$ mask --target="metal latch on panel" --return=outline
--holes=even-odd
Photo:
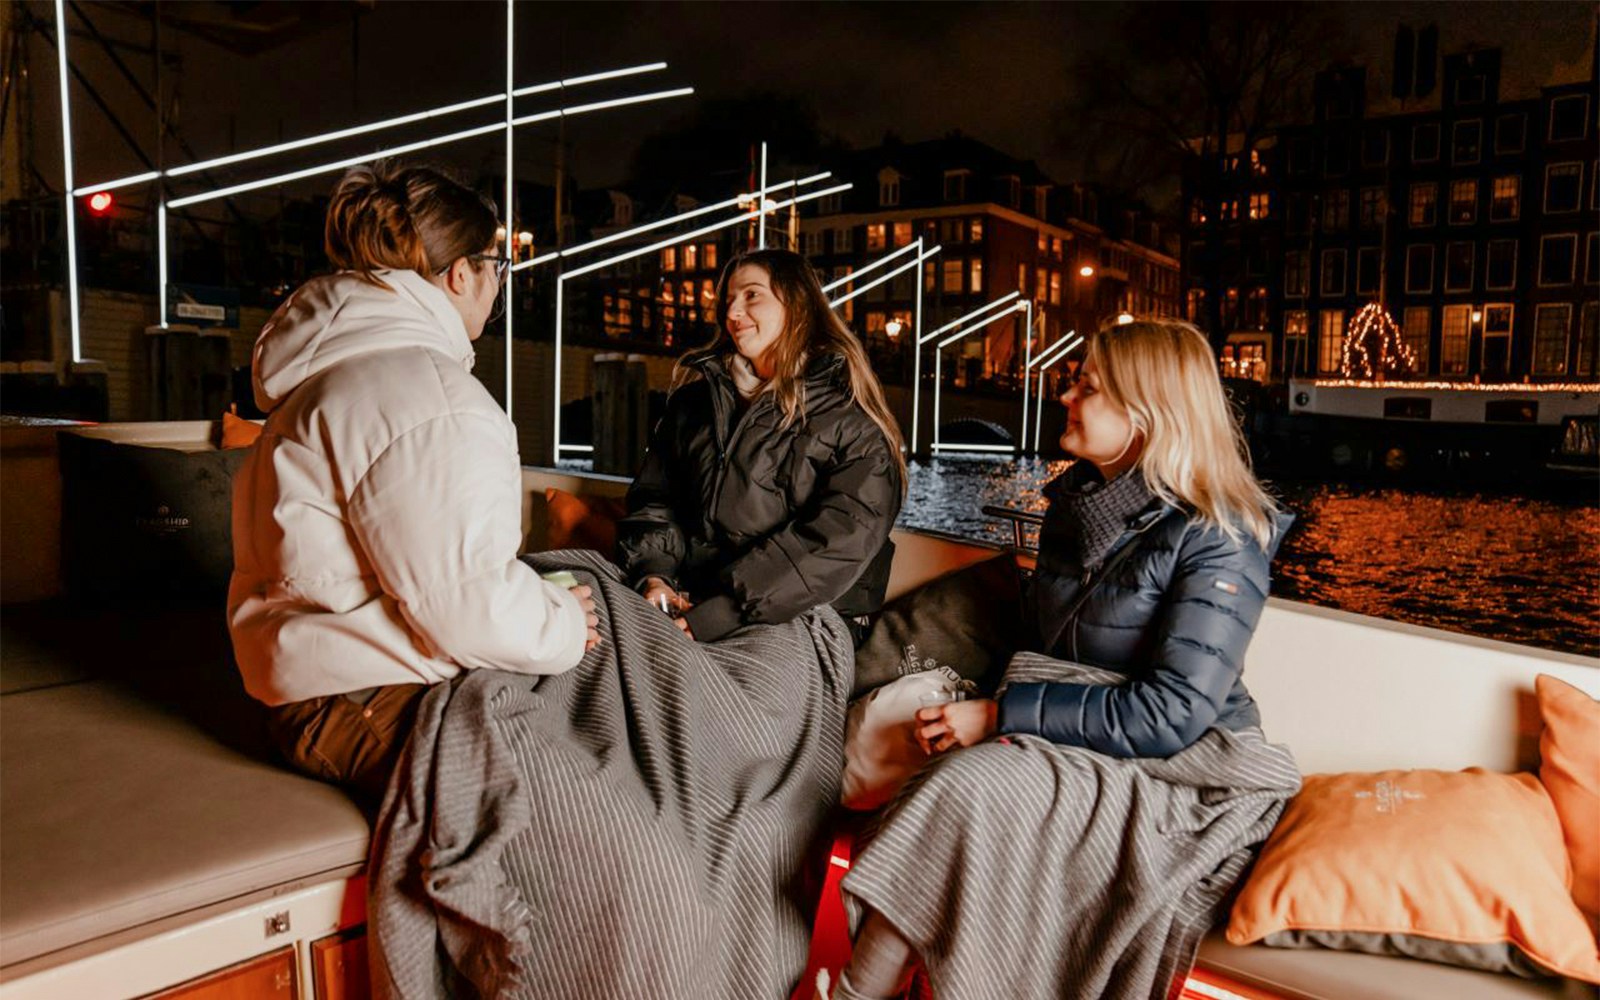
[[[265,919],[265,936],[269,938],[281,934],[289,932],[291,928],[290,915],[289,911],[283,911],[270,916]]]

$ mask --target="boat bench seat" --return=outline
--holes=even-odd
[[[7,606],[0,628],[0,871],[0,965],[10,966],[257,893],[357,873],[365,861],[369,832],[366,818],[341,791],[285,770],[266,742],[260,709],[244,693],[232,663],[222,614],[216,606],[92,612],[53,603]],[[1394,1000],[1436,996],[1496,1000],[1573,997],[1575,984],[1523,980],[1410,960],[1344,953],[1229,946],[1215,933],[1201,946],[1200,965],[1242,986],[1292,1000],[1319,998]]]
[[[266,890],[285,890],[359,871],[365,860],[370,827],[360,810],[339,790],[285,770],[266,743],[261,710],[245,695],[229,655],[225,624],[219,606],[92,613],[45,603],[7,606],[0,629],[0,899],[0,965],[9,966]]]

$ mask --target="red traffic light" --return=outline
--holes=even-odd
[[[109,213],[113,206],[114,200],[111,193],[103,191],[91,195],[88,200],[88,209],[91,214],[97,216],[103,216]]]

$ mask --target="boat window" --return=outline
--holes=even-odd
[[[1425,397],[1389,397],[1384,400],[1384,418],[1391,418],[1425,420],[1431,419],[1432,399]]]
[[[1514,399],[1512,400],[1492,400],[1485,404],[1485,422],[1514,423],[1533,423],[1537,421],[1538,401]]]

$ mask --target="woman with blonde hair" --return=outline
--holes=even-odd
[[[1164,997],[1186,974],[1199,939],[1299,781],[1288,751],[1264,742],[1257,708],[1241,679],[1245,653],[1268,594],[1270,560],[1288,522],[1252,474],[1243,440],[1224,397],[1210,345],[1191,324],[1162,319],[1108,326],[1091,338],[1078,376],[1063,398],[1068,414],[1062,444],[1077,460],[1044,490],[1050,502],[1026,607],[1034,626],[1032,649],[1014,658],[997,698],[926,707],[918,713],[917,736],[933,758],[901,791],[843,885],[860,919],[855,953],[834,998],[887,997],[901,988],[913,959],[920,957],[939,1000],[975,997]]]
[[[902,502],[906,474],[898,429],[858,337],[834,314],[808,261],[785,250],[758,250],[736,256],[724,269],[717,291],[717,334],[707,346],[687,353],[679,363],[673,392],[627,499],[628,515],[619,526],[617,562],[649,601],[680,613],[680,626],[699,641],[715,640],[746,624],[787,622],[814,605],[830,604],[844,617],[858,643],[883,600],[893,549],[889,536]]]

